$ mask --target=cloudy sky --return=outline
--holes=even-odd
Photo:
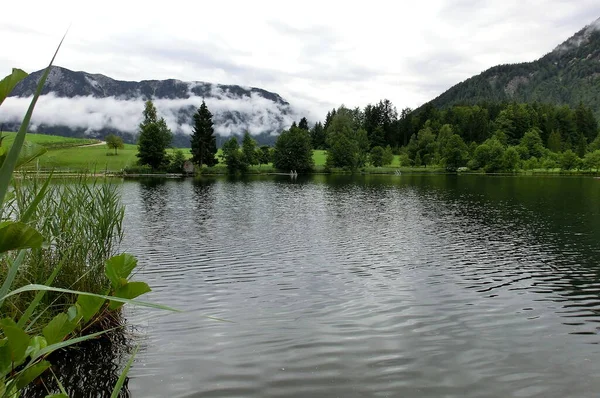
[[[280,94],[295,106],[306,111],[312,120],[322,119],[328,109],[343,104],[354,107],[388,98],[399,108],[416,107],[438,95],[451,86],[496,64],[529,61],[539,58],[580,29],[600,17],[600,3],[596,0],[533,1],[514,0],[332,1],[199,1],[195,2],[172,0],[167,2],[108,0],[92,3],[80,1],[33,1],[25,7],[18,2],[2,4],[3,21],[0,25],[3,51],[0,55],[0,73],[6,75],[13,66],[32,71],[43,68],[64,31],[71,27],[56,64],[71,69],[103,74],[121,80],[166,79],[171,78],[260,87]]]

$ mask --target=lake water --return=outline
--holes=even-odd
[[[589,178],[400,175],[396,176],[313,176],[308,178],[260,177],[243,180],[216,179],[124,182],[123,195],[126,211],[124,249],[138,256],[142,268],[135,278],[147,281],[154,290],[144,299],[178,308],[184,312],[176,314],[138,308],[127,312],[128,320],[136,326],[141,348],[130,374],[129,391],[135,397],[598,397],[600,386],[600,180]]]

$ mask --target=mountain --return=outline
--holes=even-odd
[[[213,114],[214,127],[219,142],[231,134],[241,134],[247,130],[262,142],[271,143],[279,132],[288,127],[296,117],[294,110],[280,95],[258,88],[216,84],[198,81],[188,82],[172,79],[165,80],[119,81],[103,75],[71,70],[54,65],[50,72],[32,120],[32,124],[36,131],[72,136],[88,136],[102,138],[110,132],[121,133],[130,143],[135,141],[138,125],[142,118],[143,102],[150,99],[154,101],[160,116],[164,117],[175,134],[174,146],[189,146],[188,135],[192,132],[193,114],[204,99]],[[0,115],[4,130],[16,129],[24,112],[24,105],[34,92],[43,71],[38,71],[31,74],[16,86]]]
[[[575,106],[581,102],[592,109],[596,117],[600,119],[600,18],[595,21],[558,46],[551,52],[534,62],[501,65],[493,67],[452,87],[428,103],[439,108],[445,108],[454,105],[472,105],[483,102],[513,101],[520,102],[542,102]]]

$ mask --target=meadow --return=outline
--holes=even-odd
[[[117,155],[104,144],[99,144],[100,140],[65,137],[43,134],[27,134],[27,140],[45,147],[48,151],[35,161],[22,167],[22,169],[29,170],[68,172],[102,173],[107,172],[118,173],[128,168],[135,169],[137,162],[137,145],[131,144],[124,144],[124,148],[118,150]],[[406,167],[400,166],[400,158],[396,155],[391,165],[384,167],[366,167],[363,171],[372,174],[389,174],[399,170],[406,172],[439,172],[444,170],[434,167]],[[313,158],[316,172],[324,172],[327,154],[326,150],[313,150]],[[267,173],[276,171],[270,164],[251,166],[249,173]],[[204,170],[204,174],[225,174],[227,171],[224,163],[220,163],[215,166]],[[4,138],[3,145],[11,146],[15,133],[3,133]],[[181,148],[187,158],[191,157],[190,148]],[[216,155],[220,159],[221,152],[220,148]],[[168,152],[172,153],[178,148],[171,148]],[[344,172],[335,169],[331,172]]]

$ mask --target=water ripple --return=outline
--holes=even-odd
[[[333,177],[316,176],[308,181],[258,178],[246,181],[215,180],[125,183],[126,237],[123,248],[136,254],[143,266],[138,275],[154,288],[148,299],[184,310],[182,314],[160,315],[136,308],[128,316],[144,336],[145,347],[132,370],[129,386],[134,396],[239,397],[378,396],[461,397],[593,397],[599,390],[600,251],[596,241],[600,235],[600,184],[593,180],[500,178],[471,176]],[[547,198],[567,191],[572,207]],[[205,315],[226,319],[232,323],[207,319]]]

